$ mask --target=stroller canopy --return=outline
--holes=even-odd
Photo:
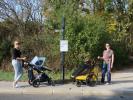
[[[30,64],[32,64],[38,66],[43,66],[46,60],[46,57],[40,57],[36,56],[31,60]]]

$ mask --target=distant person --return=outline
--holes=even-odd
[[[14,47],[12,51],[12,63],[15,73],[14,77],[13,88],[17,88],[18,86],[18,82],[21,77],[23,73],[22,63],[25,59],[26,61],[26,57],[21,57],[20,44],[20,42],[18,41],[14,41]]]
[[[106,43],[105,48],[107,49],[103,51],[103,56],[102,57],[98,56],[98,59],[102,59],[103,60],[102,73],[102,77],[101,82],[104,83],[105,83],[105,75],[107,71],[107,84],[106,82],[107,85],[111,83],[111,69],[113,68],[114,58],[114,54],[113,50],[111,50],[110,44]]]

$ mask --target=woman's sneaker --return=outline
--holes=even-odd
[[[18,84],[13,83],[13,88],[19,88]]]
[[[107,82],[106,85],[111,85],[111,83]]]
[[[18,83],[17,85],[16,83],[15,88],[19,88]]]

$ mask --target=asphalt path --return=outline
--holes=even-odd
[[[40,94],[42,95],[36,94],[0,94],[0,100],[133,100],[133,96],[127,95],[110,96],[92,96],[94,95],[90,96],[86,96],[74,95],[49,95],[43,94],[45,95]]]

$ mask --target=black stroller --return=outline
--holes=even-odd
[[[44,82],[48,82],[48,85],[50,85],[54,86],[54,82],[52,80],[45,72],[46,70],[49,71],[53,71],[47,67],[46,67],[42,65],[44,62],[44,60],[40,59],[35,62],[34,60],[35,63],[31,62],[33,63],[25,62],[25,63],[28,67],[28,79],[29,77],[28,83],[34,87],[39,87],[41,82],[43,83]],[[36,74],[34,74],[34,71],[38,73]],[[39,58],[38,57],[34,57],[33,61],[35,58]]]

